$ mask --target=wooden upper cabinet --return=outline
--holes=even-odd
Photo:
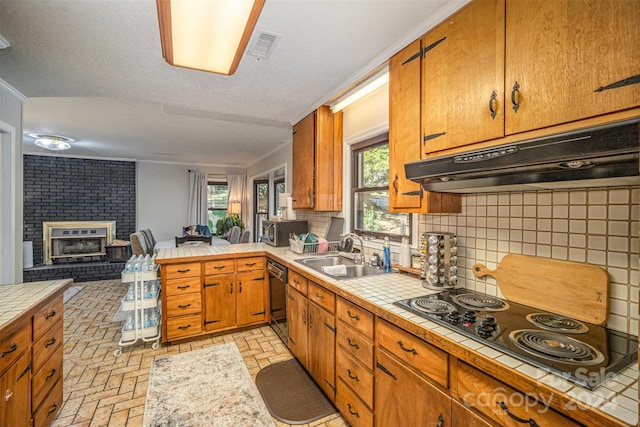
[[[502,137],[504,133],[504,28],[505,0],[476,0],[437,27],[423,38],[422,83],[422,129],[423,149],[425,154]]]
[[[390,212],[423,213],[432,213],[443,212],[455,213],[461,211],[461,199],[459,195],[439,193],[422,192],[421,185],[406,178],[404,164],[421,159],[422,136],[421,119],[421,69],[422,47],[421,40],[417,40],[391,58],[389,64],[389,184]]]
[[[640,38],[637,33],[640,26],[640,2],[615,0],[507,0],[506,15],[506,134],[510,134],[578,120],[640,106]],[[517,112],[513,108],[516,102],[518,106]],[[627,79],[629,84],[622,83]]]
[[[292,196],[294,209],[312,209],[316,211],[340,211],[342,206],[342,112],[334,115],[328,106],[322,106],[299,122],[293,128]]]

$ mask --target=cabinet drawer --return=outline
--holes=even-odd
[[[202,324],[201,315],[195,315],[183,316],[171,318],[167,318],[167,340],[169,341],[200,334],[202,331]]]
[[[376,332],[378,344],[400,359],[446,388],[448,387],[448,354],[441,350],[413,335],[382,320],[378,319],[376,326]]]
[[[186,277],[199,277],[201,274],[201,263],[186,263],[184,264],[169,264],[164,267],[166,270],[166,279],[172,279]]]
[[[352,427],[373,427],[373,413],[366,406],[344,383],[340,378],[337,385],[336,405],[342,414],[347,420]]]
[[[38,408],[42,401],[57,382],[62,378],[63,366],[63,351],[57,351],[48,358],[44,363],[40,369],[34,372],[32,379],[32,408]]]
[[[289,269],[288,274],[288,285],[294,288],[302,294],[302,295],[307,296],[308,286],[308,280],[303,276]]]
[[[181,295],[189,293],[199,293],[201,290],[201,281],[199,276],[194,278],[190,278],[167,280],[164,287],[165,289],[166,296],[174,296]]]
[[[52,327],[54,323],[63,317],[63,299],[61,295],[36,313],[33,318],[33,340],[39,339],[48,329]]]
[[[33,345],[33,355],[32,360],[34,372],[38,370],[47,359],[61,347],[63,340],[63,322],[59,321],[44,335],[37,341]]]
[[[308,299],[316,304],[331,313],[335,313],[335,294],[327,290],[314,282],[310,281],[308,285]]]
[[[166,312],[168,318],[192,314],[196,314],[201,312],[201,293],[194,293],[192,294],[188,294],[177,296],[169,297],[166,299],[167,303]]]
[[[337,318],[341,321],[355,329],[367,337],[373,339],[374,331],[374,321],[373,314],[359,307],[352,303],[341,298],[337,298],[337,306],[336,310]]]
[[[338,328],[336,340],[337,344],[347,352],[354,356],[358,360],[362,362],[368,369],[373,369],[373,342],[361,334],[350,328],[341,324]]]
[[[33,427],[49,427],[59,411],[62,405],[63,397],[63,388],[62,379],[54,385],[50,394],[45,397],[40,407],[35,413],[33,417]]]
[[[235,259],[224,259],[223,260],[209,261],[204,263],[205,275],[212,275],[217,274],[234,272],[235,266]]]
[[[339,378],[352,389],[369,408],[373,408],[373,388],[374,381],[372,372],[363,366],[363,365],[341,348],[338,348],[336,354],[336,372]]]
[[[249,258],[242,258],[237,260],[237,272],[250,271],[259,270],[263,270],[265,267],[265,257],[251,257]]]
[[[30,347],[31,341],[31,321],[25,321],[18,329],[0,341],[0,375],[15,362]]]
[[[456,376],[457,380],[457,394],[465,403],[467,407],[472,407],[502,425],[509,426],[522,425],[515,422],[509,413],[525,420],[535,420],[535,425],[560,427],[580,425],[520,392],[466,364],[457,360]],[[498,402],[505,404],[503,409]],[[533,395],[535,390],[530,390]]]

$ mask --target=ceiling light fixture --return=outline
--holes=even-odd
[[[170,65],[229,75],[235,72],[256,24],[265,0],[156,0],[163,56]]]
[[[333,113],[340,111],[371,93],[377,89],[388,83],[389,79],[388,69],[385,69],[382,73],[370,79],[358,88],[348,93],[345,97],[339,98],[336,102],[331,104],[330,107]]]
[[[39,134],[34,135],[29,135],[36,138],[34,143],[38,146],[52,151],[62,151],[71,148],[70,142],[74,141],[73,139],[61,136],[55,135]]]

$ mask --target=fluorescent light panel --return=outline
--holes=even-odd
[[[387,71],[383,74],[371,81],[367,83],[362,87],[351,93],[344,98],[339,100],[334,104],[331,105],[331,109],[334,113],[340,111],[381,87],[389,82],[389,75]]]
[[[264,4],[264,0],[157,0],[163,55],[166,61],[172,65],[229,75],[234,73],[244,52]]]

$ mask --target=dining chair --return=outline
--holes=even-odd
[[[248,243],[250,240],[250,236],[251,232],[249,229],[245,229],[244,231],[243,229],[241,236],[239,240],[239,243]]]
[[[238,226],[234,226],[232,227],[231,227],[229,235],[228,240],[231,244],[236,244],[240,242],[241,228]]]

